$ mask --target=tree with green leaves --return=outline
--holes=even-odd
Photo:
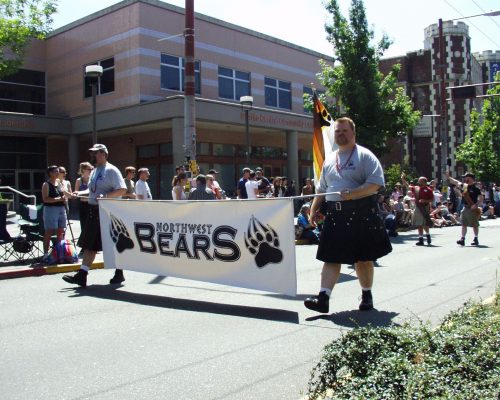
[[[52,16],[56,11],[56,2],[47,0],[0,0],[0,79],[16,72],[22,64],[26,50],[32,39],[43,39],[50,29],[52,22]]]
[[[464,143],[457,148],[456,159],[466,164],[468,169],[475,173],[477,179],[484,182],[500,182],[500,85],[496,84],[487,92],[491,97],[485,99],[481,113],[474,109],[471,114],[470,136],[469,134]],[[500,80],[500,74],[499,72],[494,81]]]
[[[387,191],[391,191],[397,183],[401,183],[401,177],[402,173],[404,173],[408,182],[410,182],[416,177],[416,173],[414,169],[410,167],[405,163],[401,164],[393,164],[385,169],[384,172],[385,182],[385,186]]]
[[[363,0],[352,0],[350,11],[350,22],[340,13],[338,0],[330,0],[325,7],[332,16],[334,22],[325,26],[329,41],[333,44],[335,53],[335,63],[333,67],[326,62],[320,61],[321,71],[318,75],[320,81],[327,89],[321,99],[334,118],[346,113],[356,124],[357,142],[369,148],[379,156],[388,151],[388,139],[410,132],[420,121],[420,113],[413,110],[413,105],[402,87],[397,87],[397,76],[400,68],[397,64],[385,78],[379,68],[379,60],[391,43],[385,34],[375,47],[371,43],[375,33],[368,27]],[[336,99],[337,104],[332,104],[327,101],[328,97]]]

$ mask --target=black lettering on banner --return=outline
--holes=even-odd
[[[139,244],[140,250],[147,253],[156,253],[157,249],[156,245],[153,239],[155,232],[155,228],[153,224],[147,223],[134,223],[134,228],[137,240]]]
[[[212,241],[215,247],[214,252],[214,258],[220,260],[220,261],[231,262],[237,261],[241,256],[241,251],[238,246],[234,241],[230,240],[226,240],[222,238],[223,235],[227,235],[234,239],[238,230],[230,226],[220,226],[215,228],[213,232]],[[218,251],[217,248],[233,250],[230,254],[225,254]]]
[[[184,252],[189,259],[190,259],[194,258],[190,252],[187,243],[185,234],[180,234],[176,245],[175,253],[175,257],[180,257],[178,253]]]
[[[210,239],[208,236],[202,235],[193,235],[193,248],[194,258],[199,259],[200,259],[200,257],[198,251],[200,250],[204,254],[206,259],[209,260],[213,260],[213,258],[208,252],[208,251],[210,247]]]
[[[158,244],[160,255],[175,257],[174,251],[167,251],[170,247],[170,241],[173,237],[173,233],[158,233],[157,238],[158,236]]]

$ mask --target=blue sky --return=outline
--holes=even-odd
[[[279,38],[298,45],[329,55],[333,55],[333,47],[327,42],[323,24],[330,18],[321,0],[194,0],[195,11],[207,15]],[[448,20],[500,10],[500,1],[494,0],[364,0],[369,24],[375,31],[377,41],[384,31],[394,42],[390,49],[384,54],[388,57],[402,55],[407,52],[423,48],[424,28],[433,23],[437,23],[439,18]],[[494,17],[481,16],[464,20],[469,26],[469,32],[473,52],[480,52],[486,50],[500,50],[500,16]],[[59,0],[53,27],[57,28],[119,2],[115,0]],[[341,7],[347,16],[350,0],[340,0]],[[171,0],[167,2],[184,8],[185,0]]]

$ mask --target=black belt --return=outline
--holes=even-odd
[[[372,207],[376,205],[376,195],[372,196],[366,197],[359,199],[354,200],[336,201],[327,201],[327,212],[338,212],[357,209],[367,208]]]

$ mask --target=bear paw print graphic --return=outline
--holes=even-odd
[[[283,254],[279,247],[279,238],[275,230],[269,225],[264,226],[261,222],[252,215],[251,219],[250,219],[247,231],[244,236],[245,240],[245,244],[251,254],[255,256],[255,261],[258,268],[262,268],[269,263],[277,263],[281,262],[283,258]]]
[[[117,252],[121,253],[125,250],[134,248],[134,243],[130,237],[126,227],[122,221],[111,214],[110,235],[112,239],[116,246]]]

